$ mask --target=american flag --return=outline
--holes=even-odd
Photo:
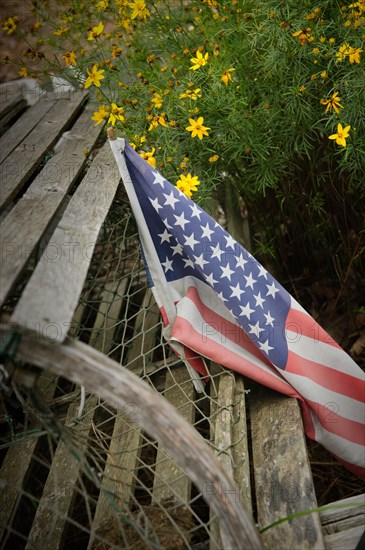
[[[365,479],[365,376],[361,369],[249,252],[245,249],[210,216],[169,182],[143,159],[122,139],[110,141],[137,222],[148,279],[164,321],[164,336],[178,353],[188,360],[202,375],[206,373],[204,363],[193,358],[200,356],[205,357],[289,396],[300,399],[305,430],[308,437],[322,444],[353,472]]]

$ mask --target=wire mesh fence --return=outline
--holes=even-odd
[[[68,380],[43,371],[33,386],[27,389],[14,378],[3,383],[1,404],[0,445],[1,472],[0,548],[85,548],[90,549],[133,548],[221,548],[221,542],[218,522],[204,498],[217,487],[207,486],[203,495],[159,444],[144,431],[138,420],[137,405],[132,401],[121,408],[117,403],[103,401],[83,387],[76,386]],[[247,443],[245,392],[242,379],[216,365],[210,365],[210,378],[202,393],[197,393],[186,368],[163,339],[160,314],[148,287],[135,225],[123,192],[119,192],[98,239],[82,294],[69,331],[70,336],[92,346],[136,374],[173,404],[179,412],[203,437],[235,481],[235,498],[249,507],[251,498]],[[14,296],[9,299],[4,311],[9,315],[16,300]]]

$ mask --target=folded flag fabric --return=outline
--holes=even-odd
[[[201,208],[182,193],[144,160],[123,140],[117,139],[110,142],[137,222],[148,279],[164,321],[164,335],[175,350],[193,363],[197,355],[205,357],[287,395],[300,399],[305,431],[308,437],[320,443],[338,458],[348,469],[365,479],[365,376],[361,369],[249,252],[245,249]],[[205,372],[201,362],[196,360],[194,365],[201,374]]]

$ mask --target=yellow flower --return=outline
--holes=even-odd
[[[181,93],[179,97],[181,99],[187,98],[195,101],[199,98],[201,98],[201,89],[199,88],[197,88],[193,90],[189,89],[184,93]]]
[[[294,37],[298,37],[300,41],[303,45],[307,43],[309,41],[311,41],[311,28],[307,27],[309,28],[304,28],[291,34]]]
[[[320,76],[322,76],[320,77],[324,79],[328,78],[328,74],[327,71],[322,71]]]
[[[109,113],[109,111],[104,105],[100,105],[98,111],[94,112],[93,116],[90,118],[96,122],[95,126],[96,126],[104,121],[104,120]]]
[[[203,57],[203,54],[199,51],[197,51],[195,59],[194,57],[189,60],[193,63],[193,66],[189,68],[192,70],[196,70],[203,66],[207,64],[209,58],[209,54],[205,53]]]
[[[335,114],[339,114],[339,108],[343,108],[343,105],[340,104],[341,99],[338,95],[338,91],[334,92],[330,99],[326,100],[323,99],[319,102],[323,105],[326,105],[326,112],[328,112],[331,108],[337,113]]]
[[[26,67],[24,65],[18,72],[18,74],[22,77],[27,77],[28,75],[28,71]]]
[[[184,174],[180,174],[178,181],[176,183],[176,187],[187,196],[191,198],[193,192],[197,191],[197,186],[201,184],[197,176],[193,176],[189,173],[185,176]]]
[[[211,129],[202,125],[204,121],[203,117],[199,117],[197,120],[191,119],[189,119],[190,126],[186,127],[187,131],[191,132],[191,137],[193,138],[197,136],[201,140],[203,137],[203,135],[208,136],[208,130],[210,130]]]
[[[2,29],[6,31],[8,35],[12,34],[16,29],[18,20],[18,17],[8,17],[7,19],[2,22]]]
[[[90,41],[94,40],[101,35],[104,30],[104,25],[101,21],[98,25],[93,27],[89,33],[87,40]]]
[[[232,74],[231,73],[237,69],[231,68],[227,69],[229,70],[224,71],[223,75],[222,75],[221,79],[226,86],[227,86],[229,81],[233,82]]]
[[[162,98],[161,94],[160,94],[156,92],[154,95],[154,96],[151,101],[153,103],[154,107],[158,109],[162,107],[163,102],[163,98]]]
[[[74,65],[76,65],[76,54],[72,51],[71,51],[61,56],[64,59],[67,66]]]
[[[38,30],[42,27],[42,23],[38,21],[36,22],[35,22],[31,29],[31,32],[35,32],[34,33],[38,32]]]
[[[365,12],[365,0],[359,0],[359,1],[349,5],[349,8],[358,8],[358,9],[360,12],[361,13]]]
[[[150,14],[149,10],[147,9],[146,4],[144,0],[135,0],[132,2],[128,3],[128,5],[132,10],[131,16],[130,16],[132,20],[136,18],[140,20],[145,20]]]
[[[101,11],[107,9],[109,6],[109,0],[100,0],[96,5],[96,7],[97,11]]]
[[[151,115],[148,118],[149,123],[150,121],[150,125],[148,129],[149,132],[158,127],[159,124],[164,127],[168,127],[168,126],[165,119],[165,113],[163,113],[159,116],[155,116]]]
[[[350,49],[349,43],[344,43],[339,49],[337,53],[336,54],[336,58],[337,62],[341,62],[342,61],[346,58],[349,53],[349,49]]]
[[[315,47],[316,48],[313,48],[312,52],[314,55],[318,55],[320,52],[319,48]]]
[[[219,159],[219,155],[215,154],[216,155],[211,156],[208,160],[210,163],[214,163]]]
[[[124,113],[124,109],[119,107],[114,103],[112,103],[111,106],[111,110],[110,115],[107,123],[111,123],[113,127],[118,119],[122,123],[125,119],[123,115]]]
[[[351,64],[355,63],[353,62],[360,63],[360,53],[364,52],[363,51],[363,49],[350,47],[348,53],[349,60]]]
[[[93,84],[97,87],[100,87],[101,83],[100,81],[105,78],[103,74],[105,71],[102,69],[98,69],[98,65],[93,65],[92,70],[88,69],[87,67],[87,72],[88,76],[86,80],[84,85],[85,89],[89,88],[91,84]]]
[[[65,28],[61,28],[56,31],[53,32],[53,35],[57,36],[61,36],[65,33],[69,32],[70,31],[70,27],[63,27]]]
[[[122,54],[123,50],[119,47],[115,46],[114,45],[111,54],[113,59],[117,58],[118,57]]]
[[[145,152],[138,153],[148,164],[154,168],[156,167],[156,160],[154,157],[155,149],[154,146],[150,152],[143,153]]]
[[[341,146],[346,147],[346,140],[349,136],[349,131],[352,127],[348,125],[344,129],[340,123],[339,123],[337,127],[337,133],[329,136],[329,139],[334,140],[336,140],[336,143]]]

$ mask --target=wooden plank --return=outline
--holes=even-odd
[[[115,502],[122,507],[129,506],[132,500],[143,439],[141,429],[136,423],[133,415],[124,414],[122,408],[116,417],[107,460],[104,472],[103,482],[94,517],[92,532],[96,532],[108,519],[115,511]],[[149,308],[155,306],[151,289],[146,289],[141,308],[136,318],[134,331],[133,344],[128,353],[127,359],[128,369],[131,365],[134,372],[143,373],[144,365],[142,350],[151,350],[155,332],[148,330],[148,318],[152,320],[153,316],[148,317]],[[135,405],[132,399],[127,405],[126,411],[134,410]]]
[[[244,381],[241,375],[235,373],[235,379],[234,404],[233,411],[234,421],[232,429],[233,435],[233,442],[232,453],[234,469],[234,477],[240,501],[246,506],[247,510],[252,511],[251,485],[250,480],[250,466],[248,444],[247,419],[246,406],[246,397]]]
[[[297,512],[308,510],[317,507],[311,471],[309,463],[299,405],[295,399],[282,396],[273,391],[263,387],[255,387],[250,393],[251,427],[254,473],[259,525],[263,528],[275,521]],[[262,537],[266,547],[272,549],[281,549],[284,540],[286,548],[298,548],[302,550],[324,549],[324,544],[319,514],[313,513],[280,524],[263,533]]]
[[[350,529],[333,533],[326,535],[324,537],[326,550],[356,550],[359,542],[364,532],[365,526],[363,523],[362,525],[354,527]],[[360,546],[358,550],[362,550],[363,546]]]
[[[19,101],[23,100],[23,95],[21,91],[22,90],[17,89],[12,93],[4,93],[6,94],[1,93],[0,96],[0,119],[4,116],[10,111],[12,110],[13,106],[17,104]]]
[[[9,447],[4,459],[0,472],[0,543],[5,535],[13,514],[22,495],[22,491],[30,472],[30,465],[39,437],[32,437],[16,443]],[[40,377],[37,386],[46,401],[51,400],[55,391],[57,382],[57,378],[53,375],[49,373],[43,373]]]
[[[230,478],[235,484],[234,498],[245,506],[248,511],[252,514],[248,450],[246,416],[243,379],[232,372],[225,371],[221,372],[221,367],[212,363],[210,369],[217,387],[217,393],[212,392],[211,408],[212,442],[219,461]],[[210,527],[211,535],[210,546],[211,550],[222,548],[222,544],[218,520],[214,518],[211,522]],[[223,486],[222,493],[226,490]]]
[[[69,203],[56,229],[16,307],[11,321],[17,325],[26,327],[56,341],[63,341],[66,336],[81,293],[97,238],[102,224],[109,210],[119,182],[119,176],[109,144],[106,143],[93,162],[90,168]]]
[[[44,97],[27,110],[7,131],[5,135],[1,136],[0,141],[0,164],[4,161],[14,149],[18,147],[20,143],[24,141],[27,136],[42,119],[54,105],[56,100]]]
[[[26,100],[20,97],[18,100],[14,100],[13,102],[9,103],[8,108],[3,110],[3,112],[0,116],[0,131],[2,136],[6,132],[8,123],[13,119],[26,108],[27,104]]]
[[[57,447],[47,479],[27,541],[26,550],[44,550],[44,548],[60,548],[67,518],[72,507],[75,494],[77,480],[82,472],[82,466],[87,445],[88,437],[91,426],[90,418],[93,414],[98,402],[97,397],[93,396],[87,399],[83,417],[72,429],[73,441],[70,433],[65,442],[60,442]],[[77,414],[80,403],[76,401],[69,408],[66,420],[67,424],[73,421]]]
[[[46,546],[55,549],[62,547],[63,536],[66,525],[66,519],[72,508],[78,478],[82,473],[82,464],[87,445],[87,437],[90,431],[97,410],[98,398],[92,395],[88,401],[83,418],[75,429],[78,443],[73,453],[63,442],[58,445],[40,503],[33,523],[31,532],[28,539],[27,548],[41,550]],[[116,329],[116,321],[119,317],[127,284],[127,279],[120,280],[122,281],[106,283],[103,291],[89,344],[98,350],[107,354],[110,350],[113,342],[113,336]],[[77,413],[78,403],[76,402],[69,407],[66,423],[71,422]],[[52,525],[52,529],[48,529],[44,532],[43,524]],[[114,300],[115,292],[119,292],[119,299]],[[74,457],[79,456],[79,461]],[[105,339],[103,336],[105,330]]]
[[[0,303],[2,303],[11,289],[43,234],[56,214],[66,194],[77,178],[84,166],[86,161],[84,149],[90,150],[95,144],[100,134],[100,127],[96,128],[91,118],[91,109],[86,109],[76,122],[69,134],[61,151],[53,156],[33,182],[27,191],[5,218],[0,225],[0,230],[2,245],[2,252],[0,256]]]
[[[169,500],[176,503],[188,503],[191,495],[191,481],[169,456],[164,449],[159,446],[157,454],[154,480],[153,495],[154,499],[161,503]],[[194,387],[189,373],[184,365],[178,367],[167,371],[166,376],[164,397],[173,405],[181,416],[193,426],[195,413],[194,398]]]
[[[330,506],[342,505],[346,505],[346,507],[328,509],[320,512],[320,517],[324,534],[326,535],[348,530],[359,527],[365,530],[365,494],[361,494],[353,497],[351,497],[330,503]],[[353,545],[355,548],[356,544]]]
[[[128,369],[138,376],[145,376],[156,369],[152,366],[149,370],[149,365],[152,365],[152,362],[146,365],[148,361],[148,356],[151,352],[156,329],[160,324],[160,315],[158,307],[154,299],[151,289],[147,288],[143,300],[140,311],[136,319],[135,326],[134,336],[131,342],[132,348],[129,352],[126,365]]]
[[[66,344],[56,344],[40,338],[27,342],[21,340],[17,350],[16,358],[46,369],[63,376],[78,384],[87,384],[89,390],[108,402],[115,403],[122,407],[134,403],[136,414],[135,419],[151,437],[159,442],[184,470],[202,493],[208,485],[216,489],[206,495],[206,500],[220,520],[220,526],[227,542],[227,548],[244,548],[248,550],[258,550],[262,548],[259,535],[252,519],[239,502],[235,502],[231,494],[234,490],[232,483],[220,465],[206,441],[198,434],[194,428],[181,417],[170,403],[132,373],[104,355],[79,341],[73,341]],[[223,486],[228,489],[224,495],[218,490]],[[6,328],[7,324],[1,324],[0,328]]]
[[[48,112],[28,135],[12,152],[4,161],[0,166],[0,211],[8,204],[21,188],[22,186],[35,171],[42,161],[46,153],[55,143],[71,119],[80,108],[86,97],[84,93],[79,92],[72,95],[71,99],[61,99],[56,102]]]
[[[128,280],[125,278],[118,281],[113,281],[105,284],[102,298],[92,332],[90,337],[89,344],[100,351],[106,354],[110,351],[113,345],[113,338],[117,325],[127,285]]]

